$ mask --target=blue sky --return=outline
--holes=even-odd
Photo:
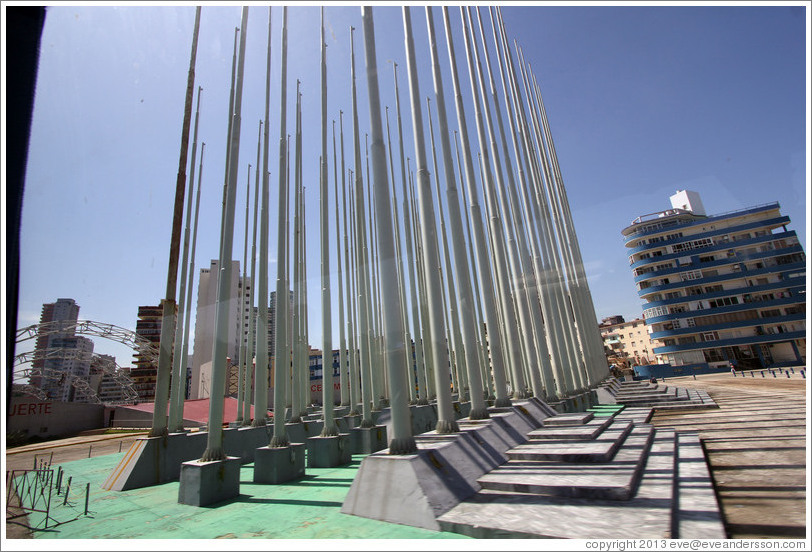
[[[778,200],[806,249],[808,228],[808,44],[809,7],[795,6],[612,6],[502,7],[508,35],[518,41],[540,82],[598,317],[621,314],[630,319],[641,314],[620,231],[639,215],[670,208],[669,198],[678,188],[698,191],[710,215]],[[22,218],[19,328],[38,322],[41,304],[70,296],[81,306],[80,317],[134,329],[139,305],[159,304],[165,292],[172,212],[194,7],[144,6],[55,6],[48,9],[43,35]],[[240,8],[206,5],[202,12],[195,84],[203,87],[199,136],[206,144],[196,272],[217,257],[233,32],[240,23]],[[309,314],[311,344],[321,346],[317,174],[320,150],[319,11],[315,6],[289,9],[288,133],[292,134],[296,79],[302,79],[308,236]],[[347,167],[353,166],[349,66],[349,27],[354,24],[360,127],[366,133],[368,116],[360,8],[326,7],[328,58],[328,117],[336,119],[344,109]],[[250,7],[234,244],[235,257],[242,255],[247,163],[255,165],[258,122],[264,115],[265,52],[267,36],[267,7]],[[406,153],[413,151],[401,9],[381,6],[374,9],[382,103],[390,106],[394,133],[394,92],[390,59],[398,62]],[[281,8],[273,9],[270,175],[271,179],[270,290],[276,277],[276,212]],[[411,9],[420,70],[421,102],[433,95],[424,9]],[[440,9],[434,11],[451,127],[457,129]],[[450,8],[462,85],[472,118],[457,8]],[[129,349],[96,337],[96,352],[114,354],[122,367],[132,364]],[[490,22],[484,9],[487,40]],[[336,326],[332,345],[339,346]]]

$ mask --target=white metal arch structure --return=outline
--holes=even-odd
[[[74,322],[59,321],[32,325],[17,331],[15,343],[19,344],[48,334],[65,333],[106,338],[128,346],[134,350],[139,352],[144,360],[157,365],[159,350],[154,344],[130,330],[109,324],[86,320],[79,320]],[[120,386],[124,394],[124,402],[128,403],[138,400],[138,395],[134,388],[132,379],[123,372],[117,363],[106,360],[99,363],[104,374],[111,376]],[[93,358],[100,357],[95,353],[86,353],[72,349],[49,349],[43,354],[38,352],[38,357],[45,360],[58,358],[63,359],[76,358],[83,354]],[[90,402],[100,403],[98,396],[90,387],[86,379],[75,375],[68,375],[69,384],[85,394]],[[32,367],[19,372],[24,376],[33,376],[55,381],[66,376],[64,374]],[[14,362],[15,367],[34,360],[34,350],[16,356]],[[29,384],[21,386],[23,391],[42,399],[47,398],[42,390]]]

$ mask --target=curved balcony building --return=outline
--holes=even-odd
[[[806,268],[805,255],[795,232],[787,229],[790,218],[781,214],[779,204],[775,202],[710,216],[706,215],[697,193],[679,190],[671,199],[672,209],[639,217],[622,231],[639,296],[643,299],[643,314],[651,339],[661,343],[652,350],[660,363],[701,367],[727,367],[733,362],[738,369],[755,369],[771,367],[804,365],[806,360]]]

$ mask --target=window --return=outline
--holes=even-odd
[[[709,301],[710,308],[734,305],[738,304],[739,302],[737,297],[724,297],[726,298],[721,298]]]
[[[724,289],[722,285],[715,285],[711,286],[707,286],[703,289],[705,289],[705,293],[712,293],[717,292],[725,290]]]
[[[684,272],[680,274],[682,281],[685,281],[699,279],[702,277],[702,272],[698,270],[694,270],[692,271]]]
[[[718,334],[715,330],[711,332],[703,332],[702,335],[702,340],[705,341],[713,341],[718,340]]]

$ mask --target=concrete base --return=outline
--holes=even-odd
[[[471,409],[471,401],[461,402],[454,401],[452,404],[456,419],[466,418],[469,414]]]
[[[352,461],[352,453],[350,449],[350,439],[349,434],[339,434],[338,436],[322,437],[320,436],[308,438],[306,443],[307,455],[307,468],[320,468],[333,467],[346,464]]]
[[[520,402],[502,412],[494,413],[489,420],[460,421],[460,433],[448,435],[425,434],[416,439],[418,451],[411,455],[390,455],[383,451],[368,456],[364,459],[342,506],[342,513],[435,530],[441,530],[436,518],[479,490],[477,479],[508,460],[505,451],[527,440],[526,436],[529,431],[538,428],[548,415],[540,402],[534,399]]]
[[[387,430],[385,426],[375,426],[370,428],[352,428],[350,432],[350,450],[351,454],[371,454],[388,447]]]
[[[183,463],[181,467],[178,503],[196,506],[206,506],[234,498],[239,495],[240,457],[228,457],[224,460],[208,462],[192,461]]]
[[[243,464],[249,463],[254,461],[254,454],[256,449],[268,444],[273,434],[273,426],[266,426],[262,427],[241,427],[237,429],[231,429],[224,430],[223,439],[223,447],[229,455],[239,457]]]
[[[323,420],[309,420],[307,421],[303,421],[302,424],[306,438],[319,436],[324,426]]]
[[[260,484],[277,484],[301,478],[305,475],[305,443],[293,443],[286,447],[273,448],[263,447],[256,449],[254,457],[254,471],[253,482]]]
[[[349,416],[351,415],[341,416],[338,420],[337,418],[337,423],[344,423],[346,426],[346,431],[343,432],[349,432],[349,430],[359,425],[361,421],[361,416],[357,415]]]
[[[289,442],[294,443],[304,443],[308,436],[305,431],[302,422],[297,423],[285,423],[285,433],[288,438]]]
[[[436,408],[432,405],[414,405],[410,407],[412,427],[413,434],[418,435],[426,432],[435,430],[437,421]]]

